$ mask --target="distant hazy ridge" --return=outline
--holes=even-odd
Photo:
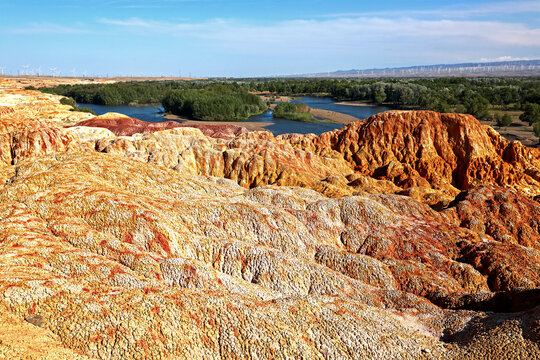
[[[329,77],[333,78],[338,77],[350,78],[385,77],[424,77],[429,76],[436,77],[459,76],[540,76],[540,60],[521,60],[519,61],[511,61],[472,63],[430,65],[380,69],[350,70],[311,74],[297,75],[293,75],[296,77]]]

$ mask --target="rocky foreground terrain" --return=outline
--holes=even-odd
[[[73,114],[53,96],[17,89],[5,84],[0,92],[0,359],[516,359],[540,358],[540,151],[508,141],[470,116],[429,112],[387,112],[322,135],[286,135],[275,137],[267,132],[247,132],[241,129],[173,127],[131,131],[140,126],[136,120],[116,115],[90,119],[88,114]]]

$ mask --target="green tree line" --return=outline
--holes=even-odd
[[[104,105],[110,106],[125,105],[150,104],[159,104],[169,91],[179,89],[203,88],[205,84],[200,82],[172,81],[160,82],[154,81],[152,82],[125,82],[109,84],[92,84],[60,85],[48,88],[44,87],[38,89],[41,91],[73,98],[78,103]]]
[[[285,95],[314,94],[325,94],[331,96],[337,100],[357,100],[380,104],[386,104],[404,108],[416,108],[447,112],[453,111],[471,114],[482,120],[489,116],[488,108],[492,106],[499,106],[504,109],[523,110],[527,103],[540,104],[540,80],[534,78],[526,79],[482,78],[477,79],[457,78],[437,78],[435,79],[362,79],[358,80],[328,79],[297,79],[246,81],[247,88],[252,91],[269,92]]]
[[[540,78],[436,78],[432,79],[247,79],[225,80],[129,82],[109,84],[63,85],[38,90],[74,98],[78,103],[88,103],[104,105],[129,105],[162,103],[168,111],[201,119],[241,119],[253,114],[263,111],[261,103],[253,97],[248,96],[248,92],[268,92],[280,95],[326,95],[338,100],[356,100],[388,105],[406,109],[424,109],[446,112],[468,113],[482,120],[490,116],[489,109],[525,111],[521,119],[538,128],[540,101]],[[499,125],[504,126],[509,123],[508,118],[500,118]]]
[[[201,120],[217,121],[238,120],[245,120],[254,115],[259,114],[267,110],[267,105],[263,102],[259,96],[247,92],[239,87],[217,84],[205,89],[171,90],[165,96],[162,101],[165,111],[177,115],[186,116]]]

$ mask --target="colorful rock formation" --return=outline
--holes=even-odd
[[[518,142],[510,142],[502,137],[490,127],[483,125],[470,115],[454,114],[443,114],[427,111],[389,111],[349,125],[341,129],[326,133],[318,137],[304,137],[296,135],[285,137],[299,149],[308,150],[318,155],[343,158],[355,172],[381,180],[387,180],[404,189],[417,188],[431,188],[453,197],[458,191],[484,184],[493,184],[516,189],[528,195],[537,195],[540,184],[540,149],[526,148]]]
[[[166,121],[158,123],[151,123],[142,121],[138,119],[128,117],[124,115],[115,113],[108,113],[103,115],[94,117],[94,118],[80,122],[73,126],[98,127],[105,128],[111,130],[116,136],[131,136],[138,133],[143,134],[150,134],[154,132],[181,127],[191,127],[200,129],[204,135],[215,138],[231,139],[243,133],[247,133],[247,129],[240,126],[223,124],[224,125],[186,125],[173,121]]]
[[[231,139],[211,138],[196,129],[184,127],[119,137],[112,130],[81,126],[65,128],[32,114],[18,113],[18,105],[0,115],[0,306],[0,358],[19,359],[199,359],[267,358],[344,359],[479,359],[540,357],[540,306],[537,301],[540,284],[539,204],[529,196],[540,192],[537,175],[538,153],[514,143],[505,142],[467,116],[418,112],[383,114],[318,137],[293,135],[274,138],[269,132],[242,133]],[[427,205],[440,194],[453,200],[439,212]],[[393,128],[397,132],[378,141],[377,131]]]
[[[129,138],[110,138],[97,142],[94,147],[100,151],[118,154],[187,171],[193,174],[231,178],[247,188],[269,184],[308,187],[329,196],[338,196],[369,193],[399,193],[441,207],[447,205],[461,190],[484,184],[493,184],[513,188],[529,196],[537,195],[540,189],[540,149],[527,148],[516,142],[510,142],[469,115],[441,114],[430,112],[394,112],[375,115],[370,118],[321,135],[281,135],[276,138],[269,132],[242,133],[225,142],[206,138],[195,132],[189,131],[189,142],[184,131],[161,131]],[[94,124],[107,127],[105,123],[91,120],[80,125]],[[108,127],[114,131],[117,120],[112,120]],[[210,131],[209,135],[224,138]]]
[[[471,229],[481,235],[487,234],[499,242],[522,245],[540,250],[540,203],[523,195],[516,191],[490,185],[482,186],[461,192],[444,212],[454,219],[457,225]]]

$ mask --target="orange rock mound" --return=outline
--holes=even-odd
[[[537,195],[540,191],[540,149],[528,148],[519,143],[506,140],[490,127],[483,125],[470,115],[456,114],[441,114],[429,111],[389,111],[349,125],[341,129],[326,133],[318,137],[293,135],[284,137],[297,148],[310,151],[318,155],[344,159],[355,172],[381,180],[387,180],[404,189],[419,188],[431,188],[453,197],[458,191],[484,184],[493,184],[516,189],[528,195]]]
[[[241,134],[225,142],[211,141],[191,133],[189,144],[181,133],[163,132],[134,139],[105,139],[94,146],[101,151],[120,154],[168,166],[186,167],[194,174],[227,177],[246,187],[270,184],[308,187],[329,196],[369,193],[400,193],[442,207],[450,202],[461,190],[484,184],[493,184],[515,189],[529,196],[540,194],[540,149],[527,148],[516,142],[509,142],[490,128],[481,124],[471,116],[456,114],[440,114],[428,111],[394,112],[375,115],[370,118],[319,136],[292,134],[275,137],[267,132]],[[166,138],[168,146],[155,146]]]

